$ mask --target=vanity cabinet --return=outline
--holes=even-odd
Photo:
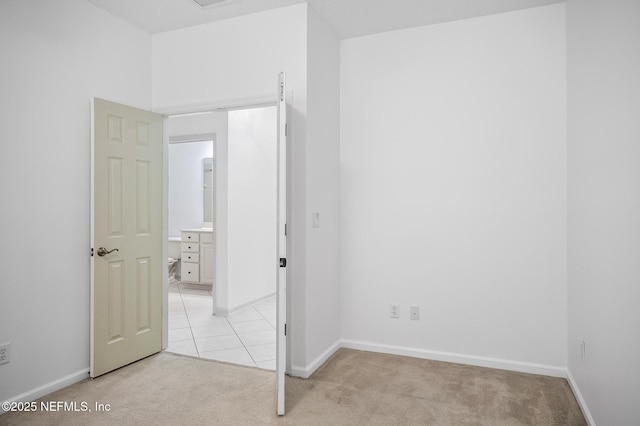
[[[214,261],[213,234],[212,230],[194,229],[195,230],[181,230],[181,281],[188,283],[204,284],[209,285],[213,284],[214,270]]]

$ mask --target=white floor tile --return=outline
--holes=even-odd
[[[210,305],[198,306],[189,305],[185,305],[185,309],[186,315],[192,318],[204,317],[213,315],[212,308]]]
[[[179,304],[175,303],[170,303],[168,307],[169,316],[170,315],[178,316],[182,316],[186,317],[186,311],[181,301]]]
[[[170,352],[187,355],[194,356],[198,356],[198,352],[197,352],[195,344],[193,340],[182,340],[184,341],[171,342],[168,344],[167,351]]]
[[[172,320],[186,320],[187,318],[187,313],[186,313],[183,308],[180,312],[180,310],[169,310],[168,312],[170,322]]]
[[[169,317],[168,324],[168,328],[169,330],[186,328],[190,327],[190,325],[189,321],[186,317],[182,318],[175,319],[171,317],[171,314]]]
[[[182,298],[179,292],[169,292],[168,295],[168,302],[171,303],[178,303],[182,304]]]
[[[234,349],[230,349],[214,351],[201,352],[200,357],[209,359],[238,364],[246,365],[250,366],[255,367],[256,365],[248,353],[244,348],[236,348]]]
[[[190,326],[193,333],[193,337],[197,339],[204,337],[210,337],[228,335],[235,335],[233,328],[227,323],[214,323],[201,326]]]
[[[226,316],[230,323],[234,323],[246,321],[257,320],[264,319],[253,307],[249,307],[232,313]]]
[[[247,346],[246,348],[249,353],[255,362],[274,360],[276,359],[276,343],[269,343],[269,344],[253,346]]]
[[[239,338],[245,346],[253,346],[266,344],[271,343],[275,343],[276,339],[276,335],[274,329],[270,330],[267,330],[250,332],[246,333],[237,333]]]
[[[192,327],[209,325],[210,324],[229,324],[224,316],[219,316],[213,315],[209,314],[205,314],[200,316],[192,317],[194,316],[189,316],[189,322]]]
[[[227,335],[225,336],[205,337],[196,339],[197,348],[199,352],[203,352],[226,349],[239,348],[244,346],[240,341],[236,335]]]
[[[265,303],[267,302],[262,302],[253,306],[260,313],[264,316],[275,316],[276,314],[276,308],[275,299],[273,302]]]
[[[277,328],[277,322],[275,314],[273,317],[266,317],[266,320],[275,328],[273,329]]]
[[[211,299],[203,298],[185,298],[183,295],[183,301],[184,305],[187,310],[192,309],[200,309],[207,310],[212,313],[213,309],[213,303]]]
[[[193,339],[192,331],[191,328],[182,328],[178,329],[168,329],[168,341],[171,342]]]
[[[256,362],[256,366],[259,368],[275,371],[276,367],[276,360],[274,359],[275,360],[262,361]]]
[[[169,331],[169,346],[166,351],[187,355],[252,366],[271,370],[275,370],[275,334],[276,316],[275,297],[263,301],[255,305],[233,313],[228,316],[212,315],[212,297],[210,291],[186,287],[182,284],[170,285],[168,297]]]
[[[206,290],[194,289],[186,288],[182,288],[181,287],[180,292],[183,296],[186,295],[193,295],[198,296],[207,297],[210,299],[212,298],[211,293],[210,291]]]
[[[233,329],[238,333],[246,333],[258,331],[264,331],[271,330],[275,334],[275,328],[266,320],[262,319],[260,320],[256,320],[240,322],[233,323]]]

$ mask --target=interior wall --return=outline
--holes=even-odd
[[[228,309],[231,310],[248,305],[275,293],[277,268],[273,260],[277,258],[276,247],[277,191],[277,107],[271,107],[237,110],[228,112],[228,218],[228,236],[229,240],[228,261]]]
[[[213,141],[193,141],[195,142],[173,143],[169,144],[169,177],[168,200],[169,210],[168,221],[169,225],[168,234],[169,238],[180,238],[182,229],[196,229],[202,227],[204,214],[204,166],[203,159],[214,157]]]
[[[306,346],[307,364],[302,366],[304,376],[319,366],[337,346],[340,339],[340,283],[339,216],[340,172],[339,163],[340,77],[340,43],[333,30],[310,6],[307,14],[308,30],[308,55],[307,59],[308,97],[308,113],[307,126],[308,132],[306,169],[308,190],[306,202],[308,247],[306,257],[306,333],[308,337]],[[318,214],[318,222],[314,226],[313,213]]]
[[[287,72],[288,131],[289,149],[288,155],[290,175],[288,188],[290,204],[288,219],[289,245],[288,280],[288,319],[292,325],[288,330],[289,353],[288,362],[306,366],[305,336],[304,332],[305,314],[306,196],[307,189],[305,172],[306,154],[307,80],[306,58],[307,52],[307,4],[301,4],[184,29],[152,35],[152,66],[153,70],[152,99],[154,110],[184,109],[188,110],[198,106],[224,106],[268,98],[272,100],[276,98],[278,72]],[[218,157],[224,155],[217,150]]]
[[[567,303],[566,272],[565,5],[555,5],[345,40],[341,42],[341,138],[340,142],[342,333],[346,346],[561,375],[566,364]],[[420,306],[420,321],[409,320],[409,305]],[[390,319],[390,303],[400,304],[400,319]]]
[[[94,96],[149,109],[151,104],[151,39],[149,35],[82,0],[36,1],[2,0],[0,6],[0,55],[3,59],[0,69],[0,139],[4,141],[0,172],[2,238],[6,244],[1,244],[2,295],[0,299],[0,343],[11,342],[10,364],[0,365],[0,401],[16,398],[35,398],[73,381],[88,377],[90,321],[90,179],[91,103]]]
[[[640,416],[637,388],[640,378],[637,361],[640,345],[638,334],[640,327],[640,270],[638,260],[640,256],[640,228],[637,221],[640,216],[640,119],[640,86],[637,79],[640,74],[640,3],[636,1],[613,0],[568,0],[567,5],[568,113],[568,217],[569,327],[568,356],[569,370],[590,413],[591,424],[608,425],[636,425]]]

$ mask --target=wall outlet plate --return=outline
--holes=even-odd
[[[0,344],[0,365],[3,364],[9,363],[10,359],[10,342],[6,342],[8,343]]]
[[[413,320],[419,320],[420,318],[420,308],[417,306],[410,306],[410,319]]]
[[[393,318],[399,318],[400,314],[399,313],[399,304],[392,303],[394,304],[390,304],[390,317]]]

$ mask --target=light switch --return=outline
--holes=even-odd
[[[319,212],[313,212],[312,215],[312,227],[315,228],[319,228],[320,226],[320,221]]]

